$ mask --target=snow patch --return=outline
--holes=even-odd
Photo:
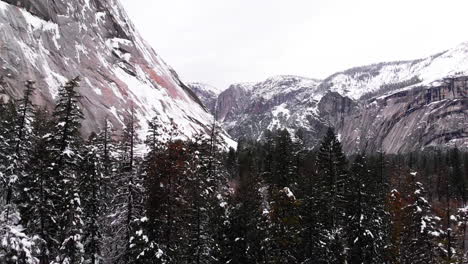
[[[287,187],[284,187],[282,190],[282,192],[286,194],[287,197],[294,200],[296,199],[294,195],[291,190]]]
[[[0,1],[0,11],[4,13],[6,12],[9,5],[6,3],[2,1]]]
[[[286,107],[286,103],[283,103],[283,104],[276,106],[274,110],[272,110],[272,114],[274,117],[278,117],[278,115],[282,114],[285,118],[289,118],[290,114],[289,108],[288,110]]]

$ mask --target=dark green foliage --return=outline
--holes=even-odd
[[[322,221],[326,229],[334,229],[344,222],[344,207],[346,206],[344,198],[345,190],[347,187],[347,170],[346,159],[342,151],[341,144],[337,139],[332,128],[329,128],[322,142],[318,152],[316,165],[319,188],[317,192],[319,202],[323,207],[321,211],[323,215]]]
[[[258,176],[258,171],[255,167],[254,158],[250,149],[240,150],[239,157],[239,174],[236,178],[237,184],[236,190],[231,202],[232,206],[229,217],[230,223],[228,236],[229,242],[229,254],[230,258],[226,260],[235,263],[260,263],[266,259],[267,252],[263,246],[267,236],[265,228],[262,224],[267,218],[263,211],[263,200],[261,191],[262,181]]]
[[[383,199],[381,199],[379,190],[380,182],[375,180],[373,172],[369,168],[366,158],[359,154],[355,159],[351,167],[349,185],[346,193],[347,205],[347,220],[346,229],[349,249],[348,258],[348,263],[383,263],[384,256],[385,240],[384,217],[385,215]]]
[[[434,216],[431,206],[425,198],[426,193],[421,183],[417,182],[413,179],[410,184],[410,189],[411,191],[408,198],[408,205],[404,209],[404,219],[405,223],[403,232],[402,233],[402,261],[405,263],[437,263],[437,257],[440,252],[438,249],[437,241],[442,234],[440,223],[440,218]]]

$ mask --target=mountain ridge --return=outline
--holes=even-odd
[[[328,125],[334,126],[342,137],[344,147],[347,152],[374,151],[381,149],[389,153],[396,153],[441,146],[456,146],[462,148],[468,148],[468,135],[465,129],[468,125],[468,98],[468,85],[464,79],[468,74],[468,42],[464,42],[453,48],[422,59],[378,63],[354,67],[331,75],[323,80],[287,75],[272,76],[264,81],[249,85],[246,89],[234,85],[219,95],[218,101],[219,105],[218,115],[226,130],[236,139],[245,137],[260,141],[264,130],[287,129],[293,135],[297,129],[303,129],[307,135],[310,147],[315,146]],[[314,79],[315,83],[308,85],[296,85]],[[404,138],[410,137],[412,142]]]

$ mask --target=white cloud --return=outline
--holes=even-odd
[[[272,0],[233,0],[229,1],[209,0],[173,0],[169,1],[157,0],[121,0],[138,29],[161,56],[176,69],[185,81],[200,81],[223,87],[235,82],[258,81],[275,74],[294,74],[318,78],[324,78],[333,73],[354,66],[382,61],[410,59],[427,56],[444,50],[468,40],[464,33],[468,24],[468,17],[465,13],[468,8],[468,2],[464,0],[410,0],[375,1],[371,0],[292,0],[288,1]]]

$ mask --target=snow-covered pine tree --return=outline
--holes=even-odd
[[[284,187],[280,189],[276,186],[270,187],[269,193],[270,201],[268,234],[269,240],[266,244],[265,251],[267,252],[266,263],[296,263],[299,261],[298,250],[298,246],[300,242],[300,238],[299,234],[300,230],[300,222],[299,207],[300,201],[296,199],[294,194],[289,187]]]
[[[262,145],[263,147],[261,148],[262,152],[261,154],[262,158],[262,167],[261,169],[262,173],[262,177],[268,181],[268,183],[272,183],[274,160],[274,151],[276,143],[274,139],[273,131],[267,130],[264,133],[264,138],[262,141]],[[238,148],[243,146],[242,145],[240,141],[238,144]]]
[[[27,158],[26,151],[29,146],[30,126],[32,111],[31,95],[33,91],[33,83],[28,80],[23,98],[17,101],[16,104],[12,101],[6,105],[0,102],[0,176],[2,186],[0,188],[2,194],[0,198],[0,261],[7,263],[36,263],[37,259],[33,255],[33,249],[34,243],[32,237],[25,233],[18,206],[20,189],[20,181],[26,176],[25,169],[25,163]]]
[[[347,240],[348,254],[348,263],[384,263],[385,236],[382,216],[385,215],[383,200],[380,197],[379,189],[380,183],[374,173],[369,168],[365,155],[357,155],[354,161],[349,174],[350,179],[346,194],[347,206],[347,223],[345,226]]]
[[[402,239],[402,231],[404,228],[404,218],[403,209],[406,204],[401,194],[398,190],[394,189],[390,192],[388,197],[387,204],[387,208],[391,221],[389,238],[389,242],[387,245],[386,253],[385,255],[386,259],[385,260],[390,263],[401,263]]]
[[[84,146],[81,154],[82,158],[80,165],[80,183],[79,187],[82,200],[84,226],[83,241],[85,252],[85,262],[92,264],[101,263],[103,258],[102,249],[103,246],[102,241],[104,229],[106,204],[110,196],[107,196],[109,192],[107,184],[110,184],[109,177],[109,164],[105,164],[110,160],[108,150],[109,144],[107,121],[106,126],[100,135],[92,134]]]
[[[34,243],[35,241],[28,235],[20,224],[20,216],[14,205],[10,203],[9,207],[10,211],[7,213],[4,205],[0,205],[0,263],[11,264],[35,264],[40,263],[38,259],[34,257],[34,253],[37,249]]]
[[[224,253],[228,252],[230,247],[227,234],[229,233],[230,221],[229,216],[231,207],[229,206],[232,192],[227,184],[218,187],[215,198],[211,202],[211,215],[209,223],[209,232],[213,240],[213,247],[210,254],[212,261],[211,263],[226,263],[226,257],[229,257]]]
[[[151,173],[153,168],[153,163],[163,151],[165,147],[165,143],[163,139],[163,135],[166,131],[163,126],[157,115],[155,115],[148,123],[148,131],[145,143],[148,150],[142,165],[144,177],[142,182],[143,186],[142,190],[143,194],[143,198],[142,203],[144,207],[140,218],[135,220],[133,226],[133,233],[130,239],[130,259],[129,261],[142,264],[146,263],[150,264],[155,263],[166,263],[167,259],[160,247],[161,240],[158,219],[154,220],[155,212],[148,207],[150,194],[152,194],[151,185],[154,179]]]
[[[326,133],[323,139],[317,154],[316,166],[318,181],[318,188],[317,192],[319,196],[317,204],[320,206],[317,209],[320,213],[318,221],[322,224],[322,230],[326,239],[324,247],[328,249],[327,257],[327,261],[331,263],[343,263],[345,260],[345,244],[343,230],[343,226],[345,219],[345,207],[346,205],[344,197],[346,185],[348,178],[346,164],[346,158],[342,150],[341,144],[337,138],[332,128],[329,128]]]
[[[135,110],[132,105],[129,115],[125,117],[125,125],[118,148],[119,155],[118,160],[119,165],[116,177],[116,191],[112,216],[114,219],[114,227],[116,231],[115,236],[120,242],[116,247],[117,252],[113,252],[118,256],[118,263],[131,263],[135,260],[132,243],[132,239],[136,230],[135,224],[142,216],[144,210],[143,191],[143,177],[140,166],[141,160],[135,155],[135,149],[139,141],[137,133],[138,125],[138,121],[135,116]]]
[[[156,152],[162,148],[164,143],[163,137],[163,133],[166,132],[163,125],[158,116],[159,115],[155,115],[150,122],[149,120],[148,123],[148,130],[147,139],[146,137],[145,143],[148,149],[148,153],[147,157],[151,157],[152,153]]]
[[[115,245],[119,244],[119,236],[115,236],[116,232],[115,225],[102,223],[112,223],[115,219],[113,214],[115,207],[113,204],[114,199],[117,195],[118,185],[117,164],[116,160],[117,156],[117,151],[116,144],[113,138],[113,129],[111,124],[106,117],[103,127],[97,135],[89,139],[88,145],[85,149],[93,149],[93,153],[95,154],[97,178],[98,202],[99,208],[97,217],[99,220],[98,224],[99,228],[98,230],[99,236],[98,244],[100,253],[98,257],[105,260],[112,259],[116,254]],[[90,216],[88,206],[89,197],[83,197],[84,201],[85,213],[85,223],[88,227],[90,223]],[[89,245],[91,236],[88,228],[85,228],[85,249],[88,259],[90,255]]]
[[[147,161],[145,183],[145,211],[148,218],[148,224],[151,228],[148,233],[149,241],[158,246],[163,253],[159,259],[170,263],[179,263],[184,256],[181,246],[184,238],[184,229],[183,210],[187,205],[184,196],[184,178],[187,177],[189,156],[186,143],[176,139],[176,134],[173,134],[177,129],[169,131],[168,139],[164,143],[163,147],[152,155]]]
[[[293,147],[292,148],[292,154],[293,162],[294,174],[296,178],[297,179],[301,178],[302,180],[305,176],[307,167],[305,164],[307,157],[308,152],[306,148],[306,137],[304,129],[298,129],[295,134],[293,139],[292,140]]]
[[[344,217],[344,184],[347,178],[346,162],[346,158],[342,150],[341,144],[336,137],[333,129],[329,128],[320,146],[317,156],[316,165],[317,173],[319,180],[319,185],[323,188],[321,191],[321,200],[324,206],[323,220],[326,228],[334,228],[343,223]]]
[[[281,188],[285,187],[292,188],[296,185],[296,178],[295,155],[293,155],[294,148],[293,147],[293,142],[291,136],[287,130],[283,129],[278,131],[275,140],[275,149],[272,154],[275,160],[274,167],[272,183],[276,185]]]
[[[464,263],[468,262],[468,256],[466,251],[465,253],[465,242],[463,238],[466,236],[466,227],[468,220],[468,206],[464,206],[464,207],[459,208],[456,216],[457,226],[463,230],[460,233],[460,239],[462,242],[460,246],[459,244],[461,255],[460,253],[459,259],[460,259],[462,263]]]
[[[425,197],[426,193],[421,183],[416,181],[415,178],[416,173],[414,171],[410,184],[408,200],[408,204],[404,209],[404,228],[402,231],[402,236],[401,259],[403,263],[439,263],[437,256],[440,251],[438,244],[442,233],[441,234],[440,218],[434,215],[431,206]]]
[[[326,249],[322,241],[327,241],[327,237],[323,227],[324,222],[320,221],[322,216],[320,211],[321,205],[319,200],[321,188],[319,188],[317,181],[317,176],[315,172],[311,172],[307,175],[305,175],[299,179],[299,192],[301,199],[300,207],[301,227],[301,247],[302,251],[301,256],[304,264],[320,263],[326,263]]]
[[[269,239],[264,245],[265,249],[268,253],[266,257],[269,264],[271,262],[276,263],[298,261],[298,254],[297,246],[299,242],[299,217],[298,208],[299,202],[293,194],[297,187],[297,181],[295,163],[295,158],[293,154],[293,145],[291,137],[287,130],[281,130],[267,136],[264,146],[264,153],[262,153],[264,161],[264,170],[261,174],[269,184],[268,189],[268,226],[267,230]],[[273,144],[271,147],[269,143]]]
[[[83,229],[84,223],[82,219],[83,212],[81,208],[81,202],[80,197],[77,190],[72,189],[73,193],[73,198],[67,201],[69,202],[66,208],[66,214],[68,225],[65,229],[65,237],[59,250],[59,254],[56,259],[53,263],[60,263],[79,264],[84,263],[84,257],[83,236]]]
[[[51,175],[56,181],[55,189],[56,195],[54,203],[57,211],[58,219],[59,236],[55,238],[61,243],[58,254],[55,260],[56,263],[64,263],[77,264],[83,262],[82,226],[83,228],[81,201],[78,187],[79,183],[77,168],[80,161],[79,153],[82,140],[79,130],[83,114],[80,109],[79,104],[79,94],[77,90],[79,86],[79,77],[70,80],[63,86],[59,88],[56,104],[53,115],[56,124],[53,133],[53,159]]]
[[[466,188],[465,179],[462,174],[461,167],[461,163],[458,148],[450,149],[446,154],[446,162],[448,166],[442,176],[443,183],[439,184],[441,189],[445,191],[443,222],[444,228],[442,243],[444,246],[443,252],[444,256],[443,259],[449,263],[460,261],[458,258],[464,254],[456,250],[459,250],[457,245],[462,244],[458,241],[459,237],[457,233],[459,226],[457,225],[456,208],[465,202],[465,196]],[[439,173],[444,172],[444,169],[440,169]],[[462,240],[466,240],[463,237]]]
[[[189,170],[186,176],[185,182],[188,193],[186,198],[188,205],[185,215],[189,223],[188,234],[188,242],[186,252],[187,260],[194,259],[194,263],[211,263],[213,260],[212,256],[220,254],[219,240],[217,234],[226,217],[223,204],[223,198],[227,184],[227,172],[221,168],[220,154],[218,148],[219,143],[218,138],[219,138],[217,125],[213,123],[211,132],[208,136],[201,134],[196,135],[188,147],[190,157],[189,162]]]
[[[15,183],[17,179],[15,175],[11,175],[12,162],[12,156],[14,152],[14,141],[15,135],[14,131],[17,118],[17,111],[15,105],[11,101],[7,103],[0,102],[0,148],[0,177],[1,185],[0,187],[2,191],[0,195],[0,202],[4,204],[10,204],[11,200],[12,192],[12,187]]]
[[[267,220],[263,212],[264,207],[263,198],[261,193],[262,181],[258,176],[258,171],[255,164],[254,156],[251,149],[245,149],[239,151],[238,155],[239,159],[239,174],[236,178],[237,182],[235,192],[233,193],[231,209],[229,215],[229,231],[227,235],[229,246],[229,251],[223,252],[226,258],[224,262],[235,263],[263,263],[267,253],[262,246],[267,238],[266,231],[262,223]]]
[[[187,207],[183,210],[184,217],[187,223],[185,232],[187,240],[182,249],[184,256],[186,262],[193,261],[193,263],[209,263],[211,251],[214,245],[212,237],[207,226],[210,219],[210,199],[214,199],[213,194],[217,188],[212,169],[212,162],[209,142],[205,139],[203,134],[199,134],[194,136],[191,143],[186,147],[189,154],[187,173],[183,176],[184,188],[188,192],[184,195],[184,199],[187,203]]]
[[[11,128],[10,135],[7,139],[8,148],[4,150],[9,153],[9,165],[6,170],[5,174],[9,182],[6,193],[6,203],[10,204],[16,197],[21,190],[18,190],[18,183],[22,177],[26,177],[24,165],[27,158],[27,152],[30,147],[31,124],[33,113],[32,95],[34,91],[34,81],[27,81],[25,84],[25,90],[22,98],[9,108],[13,111],[12,116],[15,119],[6,122],[11,122],[12,127]]]
[[[99,179],[99,185],[100,195],[105,199],[102,202],[103,209],[106,213],[110,207],[110,203],[112,200],[116,186],[115,187],[116,167],[116,159],[117,153],[116,144],[113,138],[114,134],[112,125],[106,117],[104,122],[104,126],[93,141],[93,145],[97,148],[97,154],[99,162],[99,169],[101,176]]]
[[[30,140],[31,146],[25,168],[26,176],[21,178],[19,184],[20,193],[18,199],[18,204],[21,215],[21,223],[29,234],[33,234],[37,236],[36,243],[39,250],[36,254],[41,263],[50,263],[50,252],[56,250],[59,246],[56,239],[58,236],[58,212],[55,207],[55,203],[57,200],[56,183],[55,178],[51,176],[53,157],[52,153],[53,139],[50,129],[53,125],[51,118],[47,110],[39,108],[35,111],[33,121],[31,124],[32,130]]]

